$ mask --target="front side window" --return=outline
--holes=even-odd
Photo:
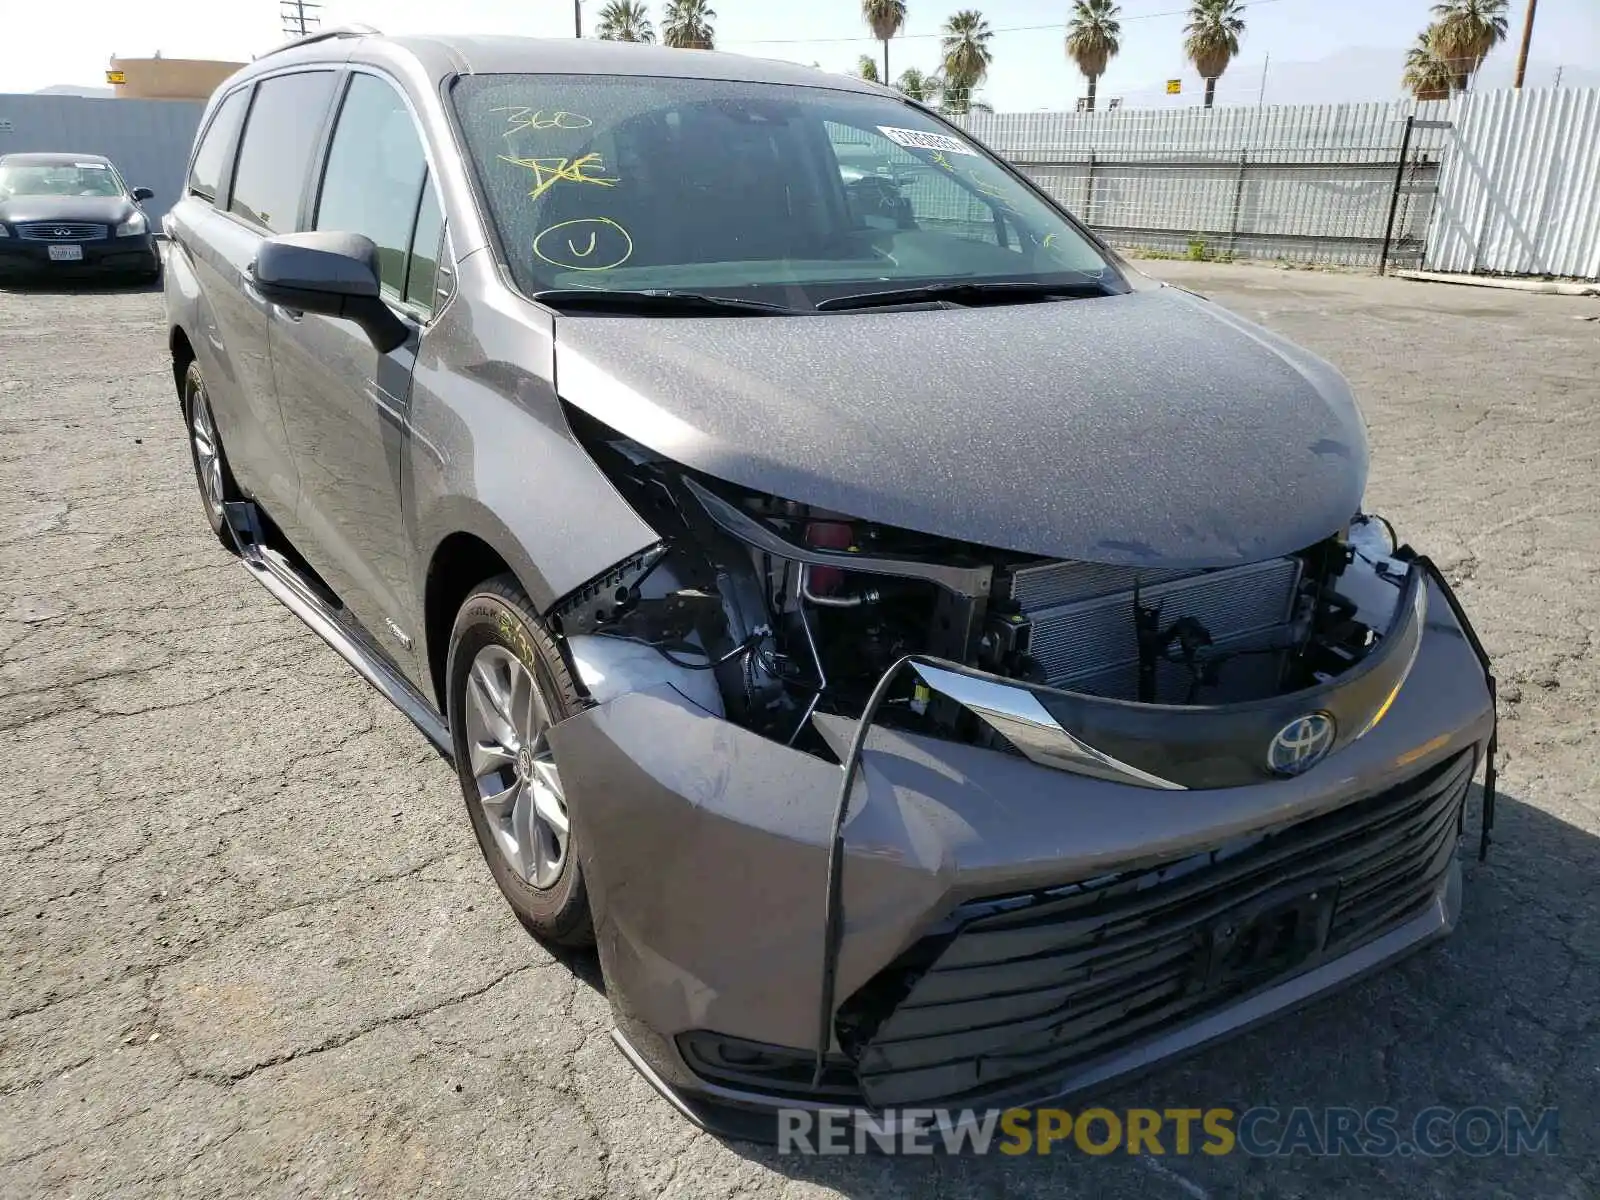
[[[0,199],[35,196],[70,197],[112,197],[124,195],[125,190],[119,176],[105,164],[92,162],[53,164],[31,164],[0,167]]]
[[[406,286],[405,298],[408,303],[430,314],[438,304],[439,262],[443,252],[443,215],[433,188],[429,186],[424,189],[411,245],[411,254]]]
[[[196,152],[188,183],[190,193],[213,201],[219,190],[226,157],[243,116],[249,89],[241,88],[228,95],[220,104]]]
[[[481,75],[462,78],[452,92],[478,180],[518,287],[530,295],[546,289],[678,289],[719,292],[787,303],[879,288],[951,283],[1109,281],[1121,279],[1090,239],[989,154],[922,110],[890,97],[819,88],[697,79],[539,75]]]
[[[333,90],[334,74],[325,70],[270,77],[257,84],[240,146],[229,211],[272,234],[296,231],[301,200],[312,153]]]
[[[394,87],[373,75],[353,74],[332,139],[313,228],[366,235],[377,245],[383,294],[397,300],[404,296],[408,253],[427,166],[421,140],[406,104]]]

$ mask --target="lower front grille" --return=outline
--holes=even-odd
[[[876,1108],[931,1102],[975,1102],[1004,1090],[1064,1075],[1075,1066],[1174,1026],[1357,947],[1419,911],[1436,895],[1454,856],[1475,755],[1469,750],[1394,788],[1330,812],[1185,858],[1044,891],[971,903],[957,910],[941,932],[926,939],[846,1001],[838,1013],[839,1042],[856,1058],[863,1095]]]
[[[107,236],[107,225],[74,222],[33,222],[16,225],[17,236],[23,240],[53,242],[76,242],[102,240]]]

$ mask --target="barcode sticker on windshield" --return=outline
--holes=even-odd
[[[978,152],[960,139],[949,135],[899,128],[879,126],[880,132],[899,145],[910,148],[974,156],[979,156]]]

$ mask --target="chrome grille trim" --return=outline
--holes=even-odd
[[[20,239],[43,242],[76,242],[102,240],[107,237],[107,225],[64,221],[57,222],[39,221],[18,224],[15,228]]]

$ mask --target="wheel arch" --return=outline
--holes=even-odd
[[[181,325],[173,324],[169,334],[169,348],[171,356],[174,384],[180,407],[184,402],[184,381],[189,365],[196,360],[197,354],[189,337]]]
[[[443,537],[430,555],[423,585],[424,647],[429,677],[440,714],[447,711],[445,676],[451,630],[461,606],[473,589],[490,579],[507,573],[523,582],[503,553],[488,541],[472,532],[457,530]]]

